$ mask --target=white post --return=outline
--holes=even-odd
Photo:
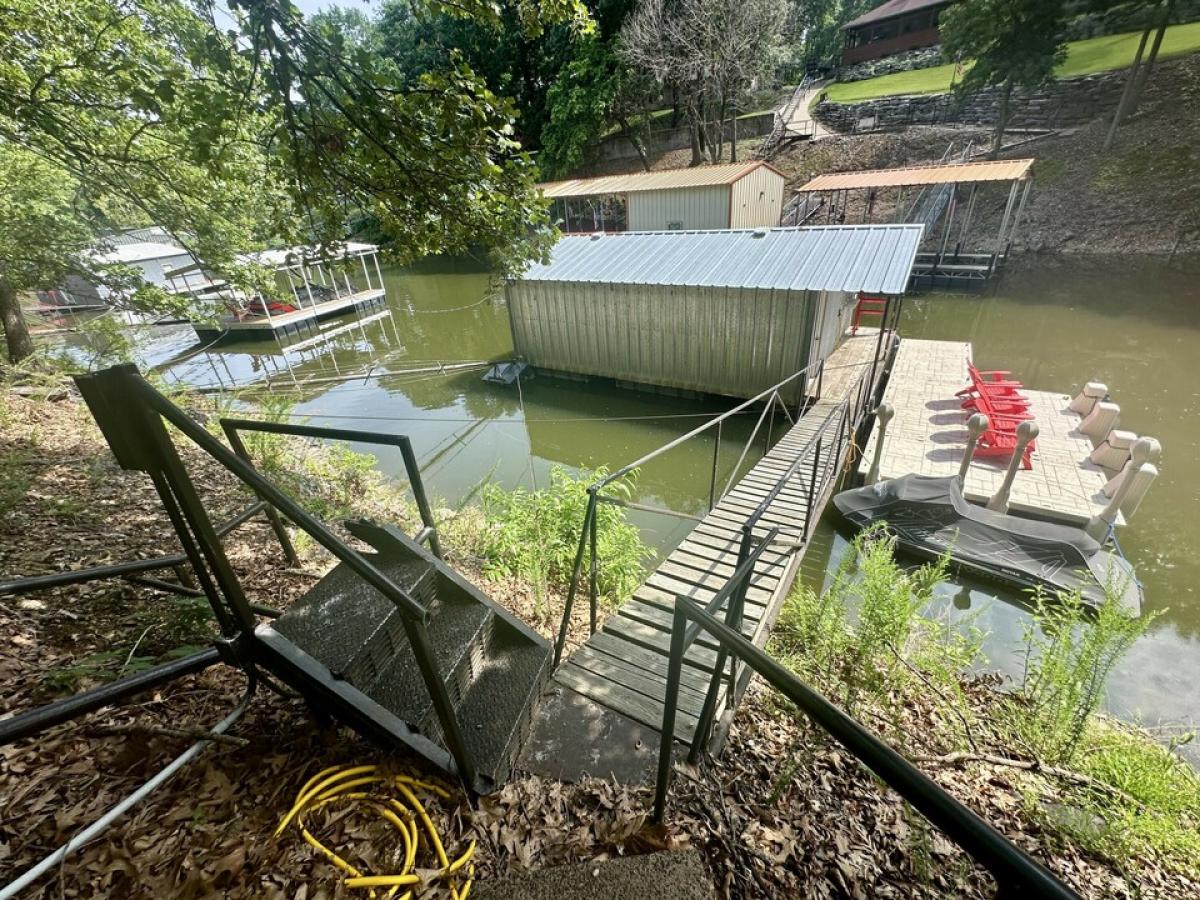
[[[1158,442],[1151,438],[1141,438],[1133,444],[1129,467],[1117,490],[1105,508],[1101,512],[1090,519],[1085,528],[1086,533],[1097,541],[1103,542],[1107,537],[1119,514],[1120,509],[1130,488],[1141,469],[1146,465]]]
[[[372,258],[379,281],[379,288],[384,291],[384,281],[378,259],[378,253],[376,252],[372,254]]]
[[[864,483],[870,485],[878,482],[883,447],[888,424],[894,416],[894,409],[891,404],[885,402],[880,404],[876,411],[877,425],[876,441],[872,462]]]
[[[300,270],[301,276],[303,279],[306,290],[306,293],[310,302],[310,307],[315,307],[317,303],[311,291],[310,277],[306,266],[302,264]]]
[[[983,413],[976,413],[970,417],[967,424],[968,434],[968,439],[957,477],[960,487],[965,487],[965,479],[972,461],[979,437],[989,428],[989,418]]]
[[[366,286],[366,290],[371,290],[370,277],[365,254],[361,254],[360,259],[363,269]]]
[[[989,501],[986,508],[992,511],[1007,513],[1011,489],[1018,470],[1021,466],[1025,450],[1029,443],[1036,438],[1038,431],[1037,423],[1029,419],[1020,423],[1017,429],[1017,442],[1004,479],[1000,488]]]

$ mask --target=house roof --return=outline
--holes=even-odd
[[[954,0],[890,0],[854,19],[842,26],[842,30],[851,29],[886,20],[902,15],[930,8],[949,5]]]
[[[882,187],[1020,180],[1027,176],[1035,160],[1027,158],[1014,160],[997,160],[949,164],[937,164],[888,169],[867,170],[852,172],[830,173],[817,176],[798,189],[802,192]]]
[[[906,288],[924,228],[920,225],[866,225],[705,231],[627,232],[608,234],[565,236],[558,241],[547,264],[534,264],[520,280],[702,287],[754,288],[805,291],[836,291],[899,294]]]
[[[547,198],[591,196],[695,187],[717,186],[731,184],[761,167],[765,167],[784,178],[780,171],[763,160],[749,162],[685,168],[668,170],[541,183],[537,186]]]

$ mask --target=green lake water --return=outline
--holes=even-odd
[[[458,506],[488,477],[510,487],[546,484],[552,465],[570,469],[622,466],[735,404],[733,400],[688,398],[622,389],[604,381],[582,382],[543,377],[510,387],[483,384],[480,369],[452,374],[397,375],[403,369],[507,357],[512,348],[505,307],[490,297],[489,275],[460,270],[449,272],[392,272],[387,275],[391,316],[353,329],[321,345],[289,350],[269,341],[200,351],[189,326],[146,330],[139,341],[143,363],[164,365],[165,377],[199,385],[273,383],[314,423],[410,434],[430,493],[445,505]],[[1121,664],[1109,687],[1109,707],[1116,713],[1152,725],[1200,722],[1200,562],[1195,545],[1200,535],[1200,327],[1196,320],[1197,292],[1191,278],[1156,265],[1039,265],[1010,273],[984,295],[927,294],[906,299],[901,336],[971,341],[980,367],[1009,369],[1030,388],[1068,393],[1089,379],[1104,381],[1122,409],[1121,426],[1162,441],[1161,475],[1120,539],[1145,585],[1146,611],[1161,613],[1151,631]],[[969,615],[989,635],[985,648],[989,667],[1019,675],[1019,645],[1027,614],[997,588],[959,579],[945,588],[938,611],[952,618]],[[704,512],[713,453],[710,438],[688,443],[643,468],[635,500],[687,513]],[[846,541],[824,522],[805,561],[805,577],[816,585],[845,552]],[[668,516],[637,512],[632,517],[655,548],[669,550],[691,525]],[[723,482],[754,422],[745,416],[726,428],[721,460]],[[400,462],[382,454],[380,468],[397,474]],[[305,379],[327,379],[296,388]]]
[[[1119,427],[1159,439],[1164,447],[1159,476],[1136,514],[1118,535],[1123,550],[1136,567],[1145,592],[1144,612],[1159,614],[1150,631],[1120,663],[1108,686],[1108,706],[1113,713],[1155,728],[1200,725],[1200,465],[1200,324],[1195,315],[1200,295],[1193,276],[1165,269],[1159,264],[1050,264],[1008,272],[994,290],[984,295],[930,294],[906,298],[900,336],[972,342],[974,361],[984,369],[1006,369],[1030,388],[1072,394],[1086,381],[1103,381],[1121,410]],[[1020,677],[1022,632],[1029,615],[996,587],[960,578],[944,588],[937,611],[953,620],[970,616],[988,636],[984,648],[989,667]],[[846,540],[825,521],[818,536],[821,549],[805,558],[805,578],[812,584],[824,583],[827,566],[836,564],[846,552]]]

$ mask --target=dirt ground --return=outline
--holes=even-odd
[[[818,737],[757,686],[739,711],[723,758],[676,774],[667,828],[647,826],[651,790],[594,779],[574,785],[523,775],[475,804],[450,784],[451,800],[432,804],[431,812],[452,856],[476,840],[477,877],[672,847],[697,847],[721,897],[983,897],[995,894],[987,876],[844,753]],[[373,763],[441,781],[419,758],[384,754],[347,730],[315,723],[300,700],[259,687],[246,715],[197,761],[37,884],[34,897],[221,897],[315,898],[365,895],[342,886],[338,871],[291,831],[276,839],[271,834],[305,780],[327,765]],[[235,706],[248,684],[244,673],[222,665],[0,750],[0,883],[5,883],[86,826],[144,781]],[[0,573],[6,578],[172,551],[174,540],[146,478],[118,470],[78,399],[66,392],[57,402],[0,394],[0,452],[6,489],[0,505]],[[0,599],[0,708],[6,716],[161,659],[174,647],[203,644],[212,627],[194,604],[128,582],[108,581]],[[1147,861],[1130,880],[1101,861],[1043,832],[1029,806],[1055,802],[1056,785],[1040,775],[983,765],[931,766],[930,774],[1088,897],[1197,897],[1198,886]],[[284,608],[311,584],[322,564],[289,569],[267,526],[255,520],[232,534],[225,546],[252,600]],[[370,868],[387,869],[397,850],[394,834],[376,819],[333,812],[315,819],[322,839]],[[186,458],[218,516],[239,508],[246,500],[220,471],[189,454]],[[908,710],[901,727],[931,754],[944,753],[933,706]],[[531,601],[519,585],[484,582],[485,591],[522,613]],[[445,896],[427,889],[419,897]]]

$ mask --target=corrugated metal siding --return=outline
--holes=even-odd
[[[589,236],[565,236],[556,243],[548,263],[534,263],[522,277],[522,281],[577,281],[603,283],[710,286],[880,293],[902,293],[906,288],[924,228],[920,225],[875,225],[679,232],[634,232]]]
[[[752,288],[600,284],[573,282],[526,281],[508,285],[508,302],[516,353],[538,367],[575,373],[602,376],[628,381],[749,398],[807,365],[812,321],[822,297],[818,293]]]
[[[730,189],[727,185],[705,187],[696,187],[629,194],[627,200],[628,227],[630,231],[662,231],[678,226],[677,230],[723,229],[728,228]]]
[[[591,196],[657,190],[730,184],[750,171],[761,168],[774,169],[764,161],[749,162],[693,167],[541,183],[536,186],[548,198]]]
[[[785,177],[769,167],[759,167],[732,184],[730,228],[774,227],[779,225],[782,208]]]

